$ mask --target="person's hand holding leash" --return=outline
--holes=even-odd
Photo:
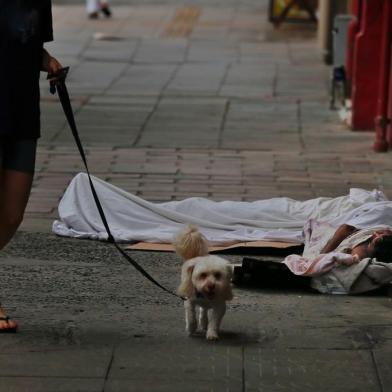
[[[56,78],[56,76],[63,67],[59,61],[55,58],[50,55],[44,48],[43,50],[42,59],[41,70],[47,72],[48,74],[48,80],[52,81],[51,80]]]

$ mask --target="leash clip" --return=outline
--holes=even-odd
[[[64,83],[69,71],[70,67],[65,67],[61,69],[55,74],[48,74],[47,79],[49,80],[50,88],[50,92],[53,96],[56,92],[56,88],[60,83]]]

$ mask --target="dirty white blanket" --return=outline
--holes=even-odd
[[[140,241],[160,243],[170,243],[175,233],[187,223],[196,224],[212,244],[225,244],[243,241],[252,241],[262,239],[292,241],[303,241],[303,227],[309,219],[327,220],[335,228],[344,222],[359,227],[367,227],[379,224],[392,222],[392,202],[387,201],[382,192],[375,190],[370,192],[362,189],[351,189],[349,195],[333,198],[317,198],[305,201],[297,201],[287,198],[275,198],[250,202],[227,201],[216,202],[203,198],[190,198],[180,201],[161,203],[149,202],[97,178],[93,179],[114,237],[121,241]],[[86,173],[78,173],[70,183],[58,207],[59,217],[53,224],[53,230],[57,235],[97,239],[107,239],[106,233],[93,200]]]
[[[352,255],[338,252],[329,252],[331,253],[321,254],[315,257],[307,257],[296,254],[289,255],[282,261],[295,275],[316,277],[324,274],[330,271],[337,266],[342,265],[350,266],[359,262],[359,258]]]

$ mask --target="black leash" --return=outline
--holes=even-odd
[[[154,284],[166,292],[183,300],[185,300],[172,291],[166,288],[158,282],[145,270],[121,248],[115,240],[111,232],[101,204],[91,178],[86,157],[78,132],[68,92],[65,84],[65,80],[69,70],[69,67],[65,67],[58,72],[50,82],[50,91],[53,95],[57,92],[64,112],[71,130],[83,162],[87,173],[92,194],[102,221],[108,236],[108,242],[113,244],[116,248],[128,262],[146,278]]]

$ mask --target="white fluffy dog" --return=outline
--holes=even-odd
[[[188,226],[188,228],[181,232],[177,237],[174,243],[177,253],[184,258],[185,261],[182,267],[181,276],[181,283],[178,289],[178,294],[186,298],[184,305],[185,307],[186,331],[191,335],[196,332],[198,326],[205,331],[207,340],[217,340],[220,325],[226,310],[226,301],[232,299],[231,279],[232,275],[232,268],[228,261],[220,257],[208,254],[208,242],[195,226]],[[199,307],[199,317],[197,323],[196,316],[196,307]]]

